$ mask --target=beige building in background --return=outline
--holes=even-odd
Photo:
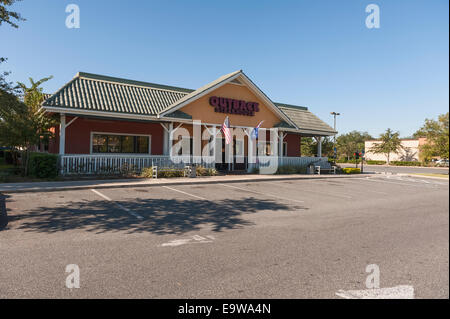
[[[420,161],[420,146],[426,143],[426,138],[421,138],[417,139],[404,139],[401,141],[402,149],[397,153],[390,153],[390,161]],[[366,160],[388,161],[385,154],[376,154],[370,151],[374,145],[381,143],[377,140],[370,140],[365,142],[365,156]]]

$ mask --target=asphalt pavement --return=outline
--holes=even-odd
[[[449,298],[449,184],[444,180],[381,175],[355,178],[252,182],[218,184],[102,189],[87,189],[58,192],[7,194],[6,203],[9,219],[9,226],[0,233],[0,298],[341,298],[336,292],[366,289],[367,267],[375,264],[380,270],[380,288],[405,286],[412,287],[416,298]],[[67,265],[77,265],[80,272],[80,288],[66,288]]]

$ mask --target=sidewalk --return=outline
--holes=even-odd
[[[449,169],[449,167],[443,167],[445,166],[440,167],[430,166],[431,167],[425,166],[412,166],[394,165],[390,165],[384,164],[380,165],[376,164],[368,164],[364,163],[364,167],[376,167],[395,168],[414,168],[433,169],[440,170]],[[355,167],[355,163],[337,163],[339,166],[344,167]],[[358,167],[360,167],[360,163],[358,163]]]
[[[143,187],[179,185],[204,184],[225,183],[252,182],[278,180],[326,179],[335,178],[358,178],[378,175],[376,174],[364,174],[360,175],[239,175],[187,178],[147,179],[127,179],[105,180],[66,181],[56,182],[13,183],[4,183],[0,184],[0,193],[15,193],[38,192],[46,192],[59,191],[76,190],[96,188],[99,189],[114,188],[137,187]]]

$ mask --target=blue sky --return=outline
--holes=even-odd
[[[367,131],[376,137],[388,127],[400,131],[402,136],[409,136],[421,126],[425,118],[433,118],[449,109],[449,41],[448,0],[417,0],[373,1],[353,0],[329,1],[205,0],[173,1],[73,0],[24,0],[13,7],[27,19],[17,30],[3,24],[0,28],[0,56],[8,57],[9,61],[1,68],[12,71],[10,81],[26,81],[30,76],[37,79],[50,75],[56,77],[44,85],[45,91],[54,92],[80,71],[102,74],[195,89],[225,74],[241,68],[273,101],[307,106],[324,121],[332,124],[331,110],[343,113],[338,119],[338,130],[343,133],[353,130]],[[79,5],[81,12],[81,29],[67,29],[65,7],[71,3]],[[365,27],[366,7],[370,2],[380,6],[381,28],[369,29]]]

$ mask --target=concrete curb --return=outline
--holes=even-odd
[[[439,180],[443,181],[447,180],[448,182],[449,178],[450,177],[445,177],[429,176],[418,174],[410,173],[408,174],[404,173],[400,173],[396,175],[401,176],[416,177],[425,178]]]
[[[100,184],[64,186],[58,186],[40,187],[38,186],[29,188],[7,189],[2,189],[0,186],[0,193],[7,194],[20,193],[50,192],[75,190],[96,189],[130,188],[141,187],[170,186],[185,185],[218,184],[231,183],[254,182],[280,181],[283,180],[302,180],[325,179],[354,178],[363,178],[378,175],[380,174],[364,174],[358,175],[313,175],[291,176],[287,177],[285,176],[261,178],[233,179],[215,180],[198,180],[176,181],[167,181],[147,183],[139,182],[140,183],[132,182],[119,182],[108,184]]]

